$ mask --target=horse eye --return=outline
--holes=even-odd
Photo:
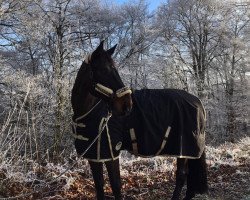
[[[107,65],[107,66],[100,68],[99,73],[101,74],[105,74],[110,72],[111,70],[110,66]]]
[[[110,65],[110,69],[114,69],[115,67],[112,65]]]
[[[106,67],[106,71],[111,72],[113,70],[113,66],[111,65],[107,65]]]

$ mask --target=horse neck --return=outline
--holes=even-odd
[[[78,72],[75,83],[73,87],[72,92],[71,101],[74,114],[74,117],[72,118],[76,118],[81,116],[86,113],[97,103],[98,100],[99,99],[90,94],[91,81],[90,74],[90,70],[89,66],[85,63],[84,62]]]

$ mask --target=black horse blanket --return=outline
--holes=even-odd
[[[130,116],[128,117],[127,122],[129,133],[124,135],[124,148],[138,155],[144,156],[167,155],[178,157],[193,158],[199,158],[204,150],[205,144],[205,111],[200,101],[197,97],[186,92],[187,91],[173,89],[155,90],[144,89],[142,90],[135,91],[133,97],[134,108]]]
[[[161,89],[157,90],[144,89],[134,91],[132,96],[134,105],[131,114],[125,117],[118,117],[112,116],[100,137],[83,157],[96,162],[102,162],[118,158],[120,150],[127,150],[138,156],[146,157],[150,157],[158,155],[166,155],[187,158],[199,158],[204,150],[205,144],[205,111],[200,101],[197,97],[182,90],[170,89]],[[76,139],[75,144],[77,152],[81,154],[88,146],[98,134],[103,117],[107,115],[108,109],[105,103],[101,102],[85,117],[74,122],[79,125],[75,127],[75,135],[81,135],[88,140]]]
[[[108,109],[107,104],[103,101],[99,101],[90,112],[76,119],[73,118],[73,136],[76,138],[75,143],[76,150],[78,155],[82,156],[87,159],[96,162],[103,162],[118,159],[120,151],[122,146],[123,136],[122,132],[124,129],[122,128],[123,122],[121,118],[116,118],[112,116],[109,120],[107,126],[105,126],[105,121],[108,114]],[[85,150],[90,146],[89,150],[86,153]],[[96,138],[96,140],[92,145],[92,143]]]

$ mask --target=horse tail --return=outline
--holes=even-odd
[[[188,189],[189,189],[195,193],[202,194],[207,193],[208,189],[207,176],[207,169],[206,158],[205,149],[204,151],[199,159],[188,159],[188,168],[187,185]]]

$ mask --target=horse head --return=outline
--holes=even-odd
[[[90,66],[91,70],[91,75],[92,85],[91,83],[92,91],[91,89],[93,95],[98,97],[107,102],[110,108],[115,115],[120,115],[120,116],[128,114],[132,108],[132,100],[131,95],[132,91],[127,86],[126,88],[115,66],[111,55],[115,52],[116,45],[108,50],[103,50],[103,45],[104,41],[102,41],[95,51],[84,60]]]

